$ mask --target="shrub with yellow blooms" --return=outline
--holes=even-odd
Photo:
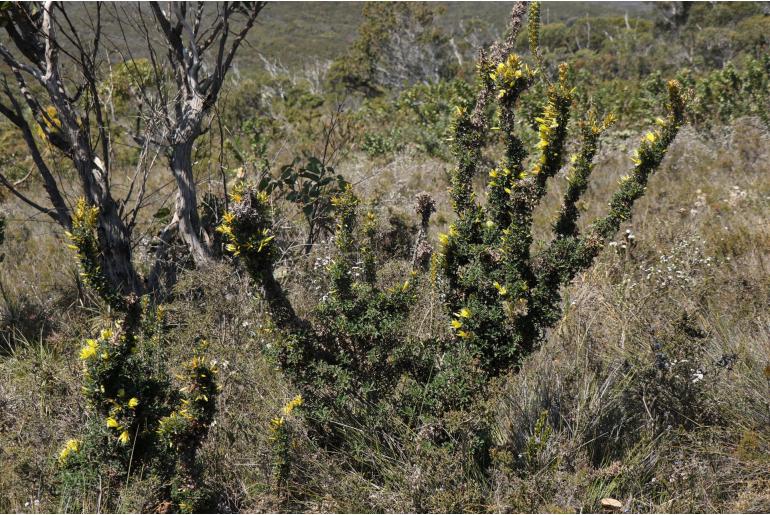
[[[157,365],[165,362],[163,339],[165,330],[164,309],[153,305],[149,297],[121,296],[108,287],[99,267],[95,225],[98,211],[81,200],[75,209],[70,240],[82,266],[82,277],[109,305],[117,319],[96,337],[85,339],[77,354],[83,364],[83,393],[92,416],[80,440],[69,440],[59,455],[64,497],[79,495],[83,488],[93,488],[101,476],[119,484],[128,480],[133,471],[150,470],[160,483],[158,503],[168,499],[178,511],[197,511],[211,509],[214,495],[199,482],[200,467],[196,457],[215,415],[216,386],[213,368],[203,356],[203,345],[186,367],[184,377],[185,384],[180,391],[174,390],[167,368]]]
[[[532,3],[530,15],[530,39],[537,62],[532,67],[516,54],[496,56],[497,63],[483,53],[478,67],[480,90],[475,101],[457,107],[452,142],[457,165],[450,175],[450,197],[456,218],[439,240],[430,275],[449,321],[446,335],[421,340],[408,332],[406,322],[415,303],[417,289],[425,277],[417,267],[402,286],[383,288],[378,282],[369,220],[358,227],[358,200],[350,187],[332,201],[338,213],[335,257],[328,268],[331,290],[314,311],[311,321],[299,318],[273,273],[276,258],[269,248],[273,232],[265,196],[253,188],[236,195],[222,231],[230,239],[230,247],[262,289],[280,339],[276,358],[283,371],[292,379],[306,401],[305,415],[329,445],[343,445],[337,420],[363,424],[377,434],[386,434],[394,416],[412,430],[459,418],[457,412],[477,413],[462,419],[475,422],[429,433],[433,444],[466,447],[479,464],[486,462],[490,436],[481,413],[491,383],[499,376],[516,370],[522,359],[536,348],[546,333],[560,318],[561,288],[588,267],[622,224],[630,219],[634,202],[643,195],[649,178],[659,166],[683,122],[685,104],[679,83],[668,82],[667,115],[640,142],[631,171],[611,199],[608,214],[590,223],[582,234],[577,227],[579,199],[585,193],[602,132],[615,121],[610,114],[601,120],[591,110],[577,123],[581,137],[574,159],[566,160],[574,95],[568,65],[562,64],[552,81],[541,61],[538,47],[539,5]],[[553,233],[540,252],[533,255],[533,213],[547,193],[547,185],[567,163],[567,190],[553,227]],[[538,143],[529,151],[517,133],[516,118],[520,96],[539,79],[547,82],[545,105],[537,121]],[[505,151],[489,174],[485,204],[478,201],[473,183],[484,161],[481,153],[491,130],[499,131]],[[491,127],[487,102],[496,101],[498,127]],[[358,276],[353,270],[356,263],[364,262],[365,273]],[[282,422],[279,418],[274,427],[279,432]]]

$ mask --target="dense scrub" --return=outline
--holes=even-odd
[[[646,36],[665,30],[688,42],[701,26],[713,31],[731,19],[746,30],[766,22],[751,6],[697,5],[654,22],[598,17],[587,34],[579,22],[540,25],[539,5],[530,5],[529,29],[516,36],[526,8],[516,5],[508,38],[482,52],[472,73],[460,45],[437,24],[441,12],[424,6],[370,7],[350,67],[336,66],[329,82],[281,83],[281,71],[265,82],[248,82],[221,106],[221,143],[195,149],[200,174],[218,158],[222,173],[199,207],[215,260],[195,267],[183,247],[173,248],[176,284],[162,295],[121,295],[111,288],[102,271],[97,209],[83,200],[72,205],[72,225],[62,242],[44,236],[15,203],[0,219],[0,285],[3,298],[0,343],[0,508],[10,511],[598,511],[603,497],[618,499],[626,511],[767,511],[769,419],[768,279],[768,64],[761,37],[733,34],[717,55],[699,47],[687,70],[653,52],[620,74],[612,63],[638,48]],[[419,67],[386,72],[404,40],[443,66],[435,77]],[[343,87],[364,93],[354,110],[328,104]],[[171,212],[160,202],[155,213],[138,223],[149,231],[163,229]],[[153,246],[138,242],[137,271],[152,265]],[[257,85],[277,101],[243,105]],[[289,159],[275,159],[276,141],[292,139]],[[62,258],[73,262],[71,280],[60,276]],[[36,185],[15,179],[28,195],[40,195]],[[393,41],[387,36],[400,26],[408,33]]]

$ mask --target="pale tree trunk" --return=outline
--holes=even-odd
[[[177,238],[184,243],[197,267],[210,262],[212,258],[207,235],[201,230],[200,218],[197,209],[197,190],[194,177],[192,155],[194,142],[200,131],[195,128],[200,126],[200,121],[187,123],[184,130],[179,131],[175,142],[171,144],[168,156],[169,164],[177,186],[177,192],[174,213],[170,223],[159,233],[155,254],[155,261],[148,279],[149,290],[158,293],[171,287],[176,281],[176,266],[173,262],[170,251]]]
[[[188,247],[196,264],[203,264],[210,261],[211,255],[208,245],[201,241],[201,227],[199,215],[197,209],[197,194],[192,165],[192,146],[195,138],[191,137],[179,144],[173,146],[170,157],[170,165],[178,188],[174,216],[171,223],[176,226],[180,237]]]

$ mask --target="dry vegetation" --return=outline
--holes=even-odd
[[[413,511],[417,510],[540,511],[598,510],[600,497],[616,497],[633,511],[762,512],[770,507],[768,468],[770,405],[768,310],[770,233],[766,215],[770,206],[769,136],[752,119],[742,119],[709,138],[687,129],[680,135],[629,226],[634,243],[621,235],[590,271],[581,275],[565,293],[566,314],[541,349],[525,362],[521,372],[504,378],[489,405],[496,415],[495,441],[523,451],[534,437],[538,419],[545,411],[551,432],[534,453],[531,473],[507,470],[503,458],[486,480],[458,476],[457,463],[437,461],[421,466],[418,450],[403,442],[400,459],[382,462],[375,449],[366,448],[365,428],[355,428],[369,457],[387,478],[378,485],[348,468],[345,458],[327,454],[305,435],[298,420],[290,509],[314,511]],[[271,449],[269,421],[294,392],[259,351],[270,341],[262,332],[259,302],[240,287],[244,280],[222,265],[207,271],[191,272],[178,284],[179,298],[168,307],[173,328],[168,337],[171,357],[185,355],[175,345],[202,331],[211,335],[211,353],[219,360],[221,391],[217,421],[203,450],[210,476],[226,493],[227,509],[248,511],[275,510],[284,506],[271,489]],[[2,485],[4,510],[35,511],[68,509],[56,504],[51,491],[58,449],[82,422],[85,410],[78,394],[81,366],[75,351],[81,338],[101,322],[98,315],[72,302],[54,294],[50,309],[57,307],[57,330],[44,338],[16,339],[2,359]],[[603,154],[587,204],[589,212],[601,213],[602,203],[626,169],[627,154]],[[138,482],[120,493],[120,510],[138,509],[145,486]],[[412,172],[422,174],[420,185],[443,182],[440,164],[417,166]],[[312,284],[312,264],[325,255],[323,246],[307,257],[306,272],[291,279],[298,284]],[[6,270],[18,267],[13,249],[23,244],[10,236]],[[412,171],[397,161],[392,166],[394,184]],[[95,511],[99,492],[86,492],[83,508]],[[25,246],[58,247],[41,236],[27,239]],[[416,190],[404,185],[393,202],[407,202]],[[306,311],[313,305],[313,289],[298,302]],[[43,259],[36,273],[60,268]]]
[[[277,483],[275,429],[271,424],[298,390],[277,368],[271,353],[281,344],[259,293],[244,270],[225,260],[183,271],[166,305],[168,332],[164,335],[165,359],[153,366],[179,372],[190,356],[190,342],[203,335],[218,372],[217,415],[200,452],[206,484],[217,485],[219,512],[577,512],[602,510],[600,500],[611,496],[632,512],[770,512],[770,182],[770,132],[761,118],[745,116],[707,127],[683,126],[628,222],[589,268],[563,289],[563,317],[519,367],[495,379],[479,411],[490,415],[492,448],[484,471],[460,448],[427,445],[428,437],[394,417],[385,436],[362,423],[339,428],[348,444],[336,448],[323,445],[301,413],[284,411],[290,434],[286,455],[292,464]],[[8,223],[0,267],[3,312],[0,330],[0,512],[101,511],[133,512],[163,509],[153,503],[158,478],[135,472],[119,490],[106,478],[103,485],[62,496],[58,457],[63,445],[94,417],[81,393],[84,367],[78,353],[83,341],[106,326],[112,314],[78,277],[78,266],[58,226],[35,216],[34,211],[6,196],[0,198]],[[354,148],[341,155],[336,168],[378,216],[378,237],[396,258],[382,268],[378,281],[387,287],[399,283],[407,270],[417,221],[412,211],[415,194],[426,190],[438,203],[428,234],[432,242],[455,220],[447,188],[451,163],[408,146],[383,158]],[[307,252],[285,256],[276,272],[299,315],[309,317],[330,286],[323,270],[335,253],[332,235],[326,235]],[[631,166],[631,154],[643,134],[633,129],[609,131],[602,141],[588,192],[580,202],[584,221],[606,214],[606,204]],[[405,332],[419,337],[447,335],[450,323],[437,293],[423,283]],[[158,190],[138,224],[147,237],[137,238],[137,269],[147,271],[152,261],[144,243],[164,225],[152,217],[175,190],[161,166],[151,175],[149,189]],[[544,245],[567,183],[563,170],[549,181],[550,191],[534,214],[534,250]],[[286,230],[279,245],[288,249],[301,222],[293,207],[284,201],[275,205]],[[34,201],[45,198],[40,184],[31,179],[26,192]],[[117,173],[113,186],[119,191],[125,178]],[[218,194],[216,180],[206,186]],[[476,177],[479,192],[486,178]]]

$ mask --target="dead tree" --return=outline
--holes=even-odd
[[[188,3],[175,1],[162,5],[153,1],[149,5],[150,14],[146,13],[147,6],[139,4],[132,13],[123,6],[114,6],[115,18],[127,43],[126,33],[135,30],[146,43],[146,50],[153,71],[149,80],[136,74],[137,90],[143,99],[147,119],[155,119],[151,143],[163,148],[178,188],[173,218],[160,234],[158,250],[158,263],[166,247],[177,235],[187,246],[196,264],[206,263],[211,257],[209,236],[201,227],[197,206],[197,195],[193,169],[193,152],[196,141],[206,130],[204,125],[217,101],[226,75],[238,50],[265,4],[261,2]]]
[[[52,161],[53,153],[59,153],[72,163],[80,183],[80,193],[90,204],[99,208],[98,233],[102,271],[112,288],[124,295],[141,291],[141,282],[131,260],[130,221],[135,213],[125,211],[125,202],[115,201],[110,188],[110,129],[105,119],[99,88],[99,60],[101,53],[102,21],[100,4],[91,10],[87,37],[79,31],[61,4],[49,1],[44,3],[7,3],[0,8],[0,25],[9,37],[0,43],[0,113],[19,130],[44,186],[50,205],[41,205],[30,198],[0,173],[0,181],[13,195],[42,213],[49,216],[67,230],[71,227],[71,212]]]
[[[85,6],[83,19],[73,20],[71,11],[61,2],[6,4],[0,8],[0,25],[8,35],[0,46],[0,114],[18,128],[48,195],[49,206],[36,202],[0,173],[0,184],[25,203],[46,214],[68,230],[71,226],[71,198],[67,197],[54,163],[61,154],[72,163],[79,177],[80,195],[99,210],[99,237],[101,268],[115,291],[124,294],[154,291],[165,269],[167,245],[178,236],[186,245],[197,264],[209,260],[208,235],[200,229],[192,154],[195,141],[204,131],[204,123],[217,101],[227,70],[265,3],[198,3],[194,9],[184,3],[170,4],[167,12],[157,2],[150,5],[133,4],[130,13],[121,6],[98,3]],[[145,282],[138,274],[132,262],[132,232],[145,201],[148,173],[153,160],[151,149],[165,153],[178,188],[174,217],[161,233],[151,273]],[[113,148],[117,124],[129,125],[133,143],[140,144],[139,162],[124,199],[115,198],[110,188]],[[111,75],[116,56],[123,58],[122,68],[131,78],[131,121],[116,120],[112,106]],[[109,12],[119,24],[117,34],[105,34],[101,28]],[[137,49],[136,39],[126,36],[130,29],[147,45],[139,60],[133,54]]]

